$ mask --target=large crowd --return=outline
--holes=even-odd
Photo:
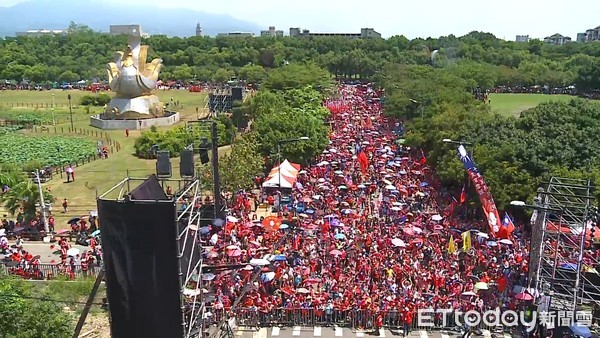
[[[529,301],[529,297],[513,297],[527,285],[528,246],[519,226],[508,240],[496,241],[487,234],[487,221],[464,220],[450,192],[444,192],[427,164],[423,153],[402,145],[399,133],[399,123],[385,116],[378,98],[381,92],[367,85],[348,85],[340,87],[338,99],[328,101],[332,129],[329,146],[310,166],[299,171],[297,182],[291,192],[292,202],[277,208],[278,214],[255,220],[250,196],[241,191],[230,208],[231,216],[224,227],[225,235],[213,236],[223,228],[213,226],[202,234],[202,244],[211,248],[205,258],[205,264],[240,263],[247,266],[238,274],[224,273],[204,278],[203,287],[215,294],[210,305],[214,310],[230,310],[233,305],[267,314],[283,309],[324,309],[327,315],[335,311],[367,310],[374,313],[395,312],[398,320],[408,325],[413,323],[418,309],[435,308],[452,308],[457,310],[516,309]],[[266,259],[270,262],[262,264],[260,273],[254,274],[256,263]]]

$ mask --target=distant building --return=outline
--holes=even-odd
[[[372,28],[361,28],[361,33],[312,33],[307,29],[302,30],[299,28],[290,28],[289,32],[291,37],[341,37],[353,39],[381,38],[381,34],[377,32]]]
[[[587,40],[587,33],[579,33],[578,32],[576,41],[579,42],[586,42]]]
[[[196,27],[196,31],[195,36],[201,36],[199,37],[203,36],[203,31],[201,26],[200,23],[197,23]]]
[[[284,34],[282,30],[276,30],[275,26],[269,26],[269,29],[267,30],[261,30],[260,35],[261,36],[279,37],[283,37]]]
[[[566,36],[561,36],[563,35],[557,33],[548,37],[544,38],[544,42],[549,44],[558,45],[563,45],[571,41],[571,38]]]
[[[254,35],[254,33],[248,32],[231,32],[227,33],[220,33],[216,35],[219,37],[253,37]]]
[[[37,29],[33,30],[28,30],[24,32],[16,32],[16,36],[38,37],[48,35],[65,35],[69,33],[68,29],[51,30],[45,29]]]
[[[529,35],[517,35],[515,41],[517,42],[524,43],[528,43],[530,39]]]
[[[143,32],[142,29],[141,25],[131,24],[133,25],[110,25],[110,35],[127,35],[140,36],[146,38],[150,35],[148,34]]]
[[[588,42],[599,41],[600,39],[600,26],[598,27],[586,30],[585,37],[586,38],[585,41]]]

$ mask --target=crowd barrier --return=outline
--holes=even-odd
[[[0,263],[0,271],[5,274],[8,275],[18,276],[26,279],[49,280],[59,277],[65,277],[71,279],[91,277],[95,278],[101,270],[101,268],[97,266],[90,266],[85,272],[80,264],[72,265],[48,264],[46,263],[37,265],[36,267],[19,265],[15,266],[10,266]]]
[[[234,318],[237,326],[252,328],[279,326],[285,326],[289,327],[298,326],[310,327],[315,326],[332,326],[345,327],[358,330],[374,330],[377,317],[381,312],[383,319],[383,327],[394,330],[410,330],[431,331],[444,329],[449,330],[459,330],[463,322],[464,315],[451,313],[446,314],[446,321],[431,314],[431,321],[424,320],[420,323],[415,313],[412,321],[408,323],[404,320],[402,312],[393,310],[377,312],[371,310],[357,309],[344,310],[321,308],[277,308],[267,312],[262,312],[254,308],[238,308],[234,311],[230,312],[224,309],[207,308],[206,311],[211,312],[210,323],[218,323],[226,316]],[[488,330],[492,332],[500,332],[510,329],[500,326],[489,326],[482,322],[472,328],[476,330]]]

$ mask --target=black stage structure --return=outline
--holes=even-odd
[[[225,234],[216,227],[206,233],[207,226],[227,219],[227,211],[221,199],[218,172],[218,152],[213,146],[217,144],[216,123],[209,120],[192,122],[209,122],[212,128],[212,152],[213,176],[212,189],[204,189],[205,183],[195,176],[193,156],[181,154],[180,171],[181,179],[171,179],[170,156],[157,156],[157,174],[146,178],[127,177],[97,199],[99,221],[102,227],[101,235],[103,250],[107,295],[112,337],[144,338],[213,337],[233,337],[232,326],[236,324],[234,319],[225,318],[209,331],[208,325],[210,314],[206,310],[205,304],[214,300],[215,296],[203,287],[209,281],[208,275],[232,273],[246,265],[205,266],[203,259],[211,248],[202,246],[201,238],[217,239]],[[202,200],[209,194],[216,197],[209,204]],[[258,276],[261,267],[255,267]]]

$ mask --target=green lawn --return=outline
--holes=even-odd
[[[98,160],[75,168],[75,182],[67,183],[65,178],[56,177],[44,185],[49,188],[56,199],[53,204],[57,222],[62,227],[66,226],[66,221],[72,217],[84,215],[90,211],[96,209],[96,193],[101,194],[129,175],[135,177],[145,177],[155,172],[155,161],[139,159],[133,155],[135,139],[140,135],[139,131],[131,131],[128,138],[122,130],[104,132],[112,139],[121,145],[121,150],[110,154],[109,158],[105,160]],[[68,108],[57,107],[62,104],[68,107],[67,95],[71,93],[73,104],[78,103],[80,97],[91,92],[72,90],[68,91],[56,90],[38,92],[34,91],[0,91],[0,110],[6,113],[18,113],[22,111],[34,111],[40,114],[51,114],[51,109],[45,109],[45,103],[51,104],[53,91],[55,95],[57,122],[56,127],[50,127],[44,131],[38,129],[23,132],[38,134],[42,133],[52,135],[63,133],[67,135],[70,123],[69,119]],[[201,93],[193,93],[183,90],[156,91],[163,102],[175,101],[179,101],[181,106],[175,109],[181,113],[182,124],[187,120],[193,120],[197,119],[196,106],[201,118],[204,114],[205,95]],[[91,108],[89,113],[82,107],[77,106],[74,110],[74,126],[76,130],[101,131],[89,126],[89,114],[101,112],[101,108]],[[70,203],[69,213],[65,214],[59,212],[61,201],[65,198],[69,199]],[[44,104],[44,108],[18,107],[9,107],[17,103]],[[178,177],[179,159],[172,159],[174,177]],[[224,154],[229,152],[229,147],[222,147],[219,153]],[[86,135],[82,136],[95,140],[102,139],[93,135]]]
[[[542,103],[552,101],[567,101],[576,98],[575,96],[565,95],[526,94],[507,94],[503,93],[501,94],[490,94],[489,98],[491,101],[491,106],[493,111],[503,115],[509,115],[518,116],[523,111],[536,106]]]

